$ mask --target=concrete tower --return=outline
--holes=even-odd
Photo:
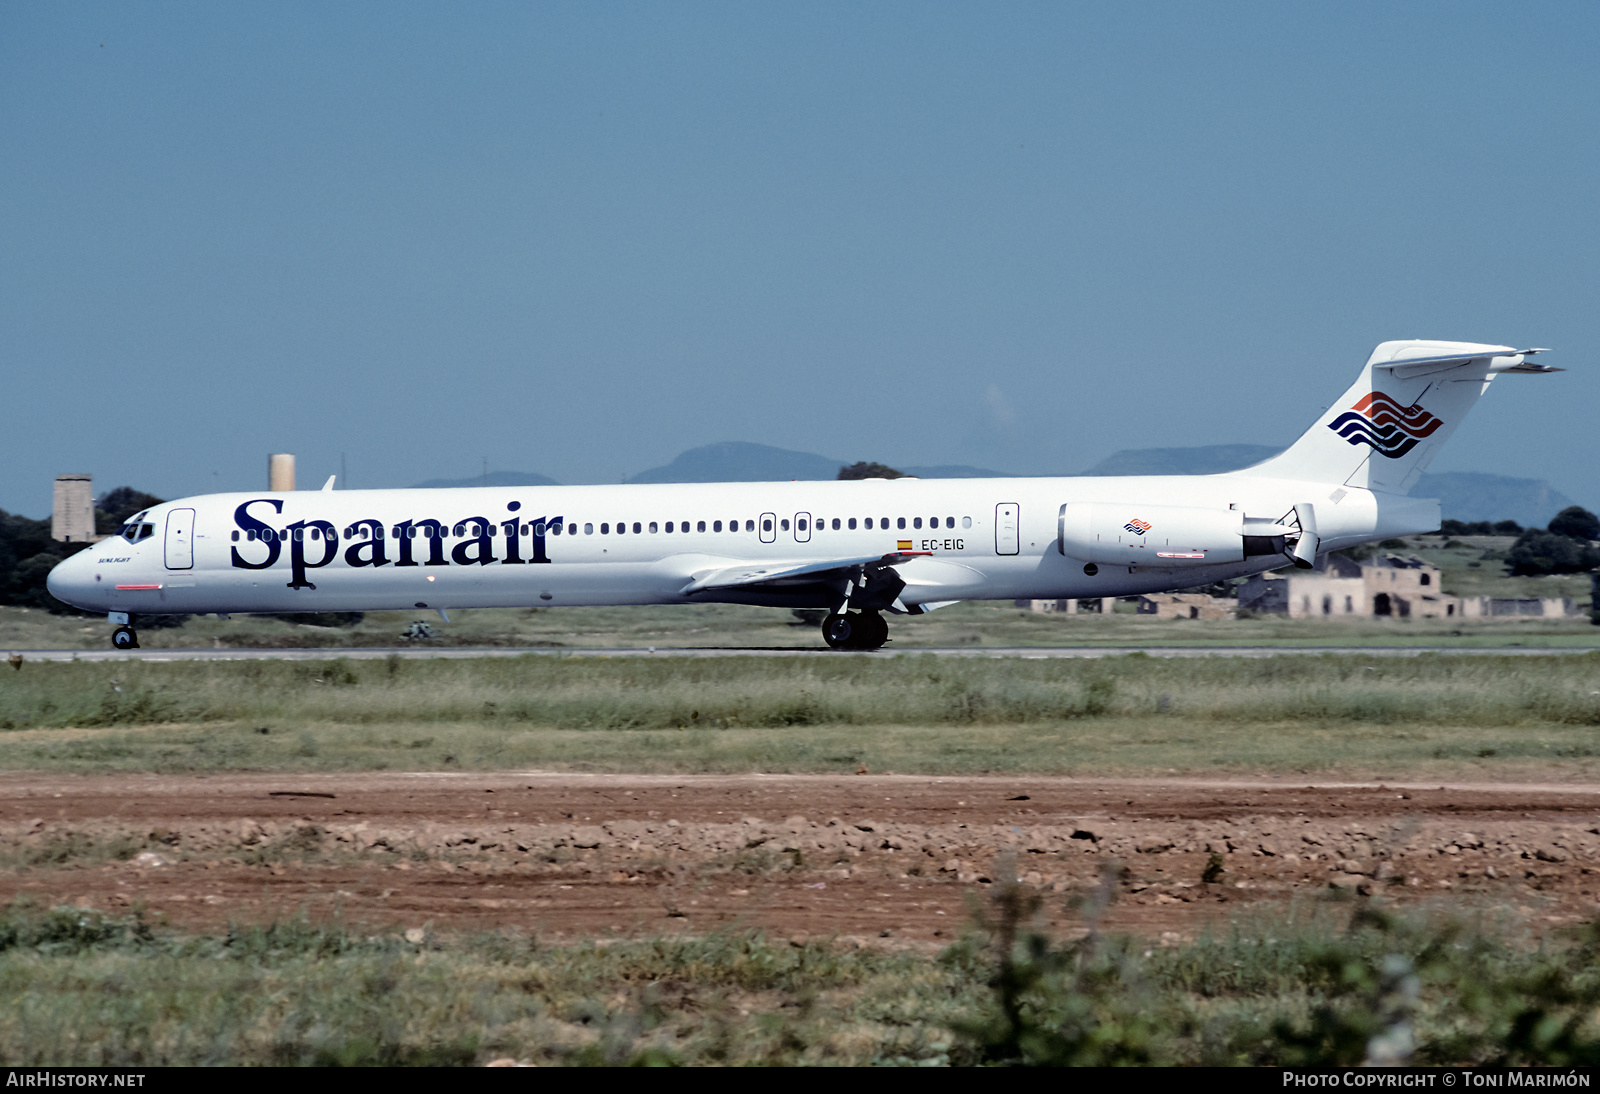
[[[59,542],[86,543],[96,541],[92,484],[92,475],[86,474],[62,474],[55,477],[53,495],[52,538]]]

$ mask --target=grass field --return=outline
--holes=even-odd
[[[423,929],[372,935],[298,922],[191,937],[74,908],[40,911],[16,904],[0,917],[0,981],[9,1003],[0,1019],[0,1065],[204,1065],[564,1063],[933,1065],[983,1063],[1172,1064],[1353,1064],[1363,1062],[1592,1065],[1600,1048],[1594,1016],[1600,988],[1592,936],[1533,948],[1496,920],[1465,925],[1428,913],[1397,919],[1375,905],[1305,907],[1213,937],[1165,948],[1093,932],[1064,945],[1029,930],[1030,897],[1021,886],[1002,885],[977,915],[981,927],[936,958],[737,932],[698,938],[547,947],[528,934],[438,935]]]
[[[859,766],[905,773],[1049,772],[1076,773],[1319,771],[1382,777],[1396,772],[1504,774],[1529,765],[1584,775],[1600,766],[1600,652],[1537,657],[1424,655],[1401,659],[1344,655],[1171,659],[1130,655],[1094,660],[964,660],[913,654],[889,659],[827,658],[618,659],[532,655],[506,659],[289,662],[31,663],[0,676],[0,723],[7,769],[94,771],[322,770],[560,768],[580,770],[838,772]]]

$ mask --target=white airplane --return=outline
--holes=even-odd
[[[1527,359],[1541,350],[1454,342],[1392,341],[1378,346],[1353,386],[1288,450],[1252,468],[1207,476],[829,481],[345,491],[261,492],[218,494],[167,502],[133,516],[117,534],[61,562],[48,577],[49,592],[74,607],[108,614],[114,648],[135,648],[138,617],[163,614],[264,613],[719,602],[828,610],[822,636],[833,649],[876,649],[888,639],[884,612],[914,616],[967,599],[1115,597],[1185,588],[1293,565],[1309,569],[1320,552],[1440,527],[1439,503],[1406,493],[1496,374],[1560,372]]]

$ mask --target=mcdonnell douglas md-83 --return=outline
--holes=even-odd
[[[134,648],[136,621],[151,614],[309,612],[487,607],[728,603],[827,610],[822,636],[833,649],[876,649],[888,639],[884,612],[914,616],[966,599],[1115,597],[1185,588],[1293,565],[1311,569],[1319,553],[1372,540],[1438,529],[1439,502],[1406,496],[1421,473],[1496,374],[1559,372],[1528,360],[1537,350],[1454,342],[1394,341],[1379,345],[1351,388],[1287,451],[1245,470],[1202,476],[835,481],[338,491],[258,492],[209,495],[164,503],[133,516],[119,533],[61,562],[48,577],[49,592],[67,604],[109,616],[116,649]]]

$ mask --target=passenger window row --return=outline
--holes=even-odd
[[[875,518],[816,518],[810,522],[807,518],[796,518],[794,527],[797,532],[807,532],[811,523],[817,531],[836,530],[875,530]],[[448,531],[435,521],[416,524],[396,525],[390,534],[395,538],[428,538],[445,535]],[[634,521],[631,525],[631,534],[691,532],[691,521],[646,522]],[[458,537],[497,536],[502,529],[496,524],[472,521],[459,523],[447,533]],[[523,523],[514,532],[519,535],[563,535],[564,523],[559,521]],[[344,539],[383,539],[386,531],[381,525],[362,523],[344,529]],[[244,538],[251,542],[289,539],[289,532],[269,529],[247,530]],[[130,542],[148,537],[154,530],[151,524],[130,525],[121,532]],[[899,517],[892,520],[895,530],[915,529],[924,529],[924,517]],[[609,521],[599,523],[599,535],[629,534],[630,522],[617,522],[614,529]],[[927,517],[926,527],[931,530],[956,528],[956,517]],[[876,518],[876,528],[891,530],[891,517]],[[724,521],[709,521],[711,533],[723,533]],[[740,532],[740,520],[726,522],[726,532]],[[708,532],[708,521],[694,522],[693,532]],[[755,532],[756,520],[743,520],[743,532]],[[578,534],[578,523],[569,521],[564,524],[569,534]],[[594,523],[583,523],[583,535],[595,535]],[[308,529],[293,529],[294,539],[305,539]],[[790,519],[778,520],[779,530],[790,531]],[[310,527],[309,539],[321,539],[320,528]],[[971,529],[971,517],[962,517],[961,528]],[[762,521],[764,532],[772,532],[772,521]],[[235,530],[231,537],[236,543],[241,535]]]

